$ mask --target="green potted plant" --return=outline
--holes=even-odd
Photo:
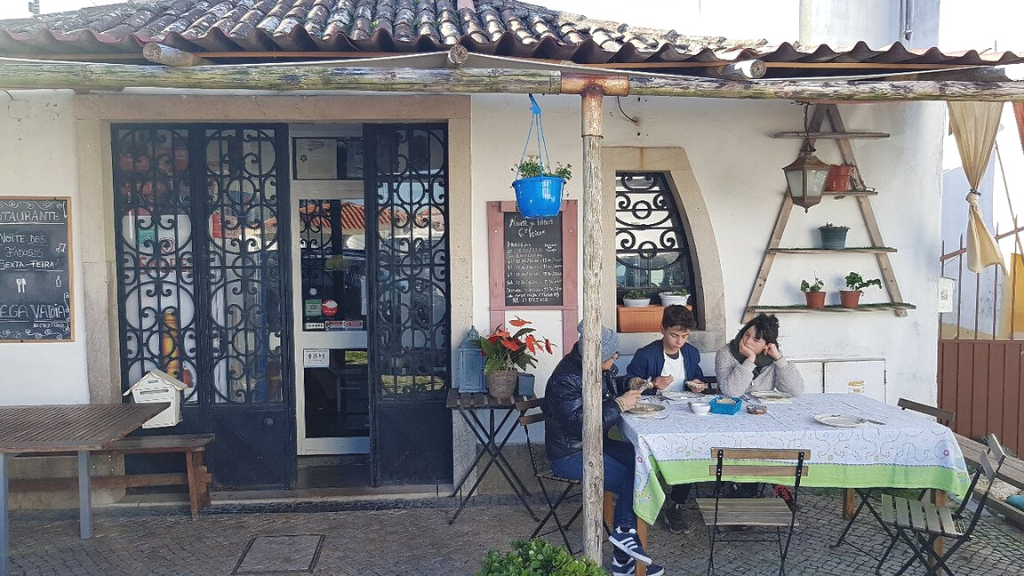
[[[591,560],[573,557],[564,547],[555,546],[540,538],[535,538],[528,541],[515,541],[511,542],[512,550],[504,554],[493,550],[489,551],[483,562],[481,570],[477,576],[607,576],[607,572]]]
[[[646,293],[642,291],[633,289],[626,292],[623,296],[623,302],[624,306],[632,308],[641,307],[646,307],[650,305],[650,296]]]
[[[818,228],[821,236],[821,247],[824,249],[841,249],[845,248],[846,237],[849,227],[845,226],[837,225],[828,222]]]
[[[685,306],[687,304],[689,297],[689,292],[685,289],[679,289],[679,290],[660,292],[659,294],[661,302],[663,306],[677,305],[681,305]]]
[[[536,329],[529,327],[531,322],[517,318],[508,322],[513,327],[519,329],[513,334],[500,326],[491,333],[479,339],[480,348],[485,357],[484,370],[489,395],[495,399],[508,400],[514,395],[517,386],[519,371],[536,366],[536,354],[540,352],[552,353],[553,344],[550,340],[536,337]]]
[[[572,177],[571,164],[567,165],[544,163],[539,156],[528,156],[519,163],[515,164],[512,169],[516,176],[512,185],[515,191],[519,211],[524,218],[552,218],[560,212],[564,186]]]
[[[882,287],[881,280],[877,278],[873,279],[864,279],[859,273],[851,272],[844,278],[846,284],[847,290],[840,290],[840,296],[841,306],[845,308],[857,308],[864,288],[871,286]]]
[[[822,291],[824,282],[815,276],[812,284],[806,280],[802,280],[800,288],[805,296],[807,308],[812,309],[823,309],[824,305],[826,292]]]

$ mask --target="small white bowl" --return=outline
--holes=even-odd
[[[698,415],[705,415],[709,413],[711,408],[710,404],[706,402],[701,402],[695,401],[690,403],[690,407],[692,412]]]

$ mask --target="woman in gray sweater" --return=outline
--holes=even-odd
[[[717,382],[721,394],[727,396],[740,396],[752,391],[766,391],[775,390],[796,395],[803,394],[804,384],[800,372],[781,353],[778,346],[779,321],[774,315],[760,314],[744,325],[735,338],[717,352],[715,361]]]

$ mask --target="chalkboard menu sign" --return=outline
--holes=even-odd
[[[72,341],[70,215],[70,198],[60,198],[0,197],[0,341]]]
[[[513,211],[504,214],[504,259],[505,305],[512,307],[563,306],[563,257],[562,214],[546,219],[526,219]]]

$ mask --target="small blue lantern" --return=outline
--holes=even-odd
[[[473,326],[463,343],[457,350],[457,358],[454,383],[461,393],[470,393],[487,392],[484,374],[484,365],[485,359],[479,346],[479,333]]]

